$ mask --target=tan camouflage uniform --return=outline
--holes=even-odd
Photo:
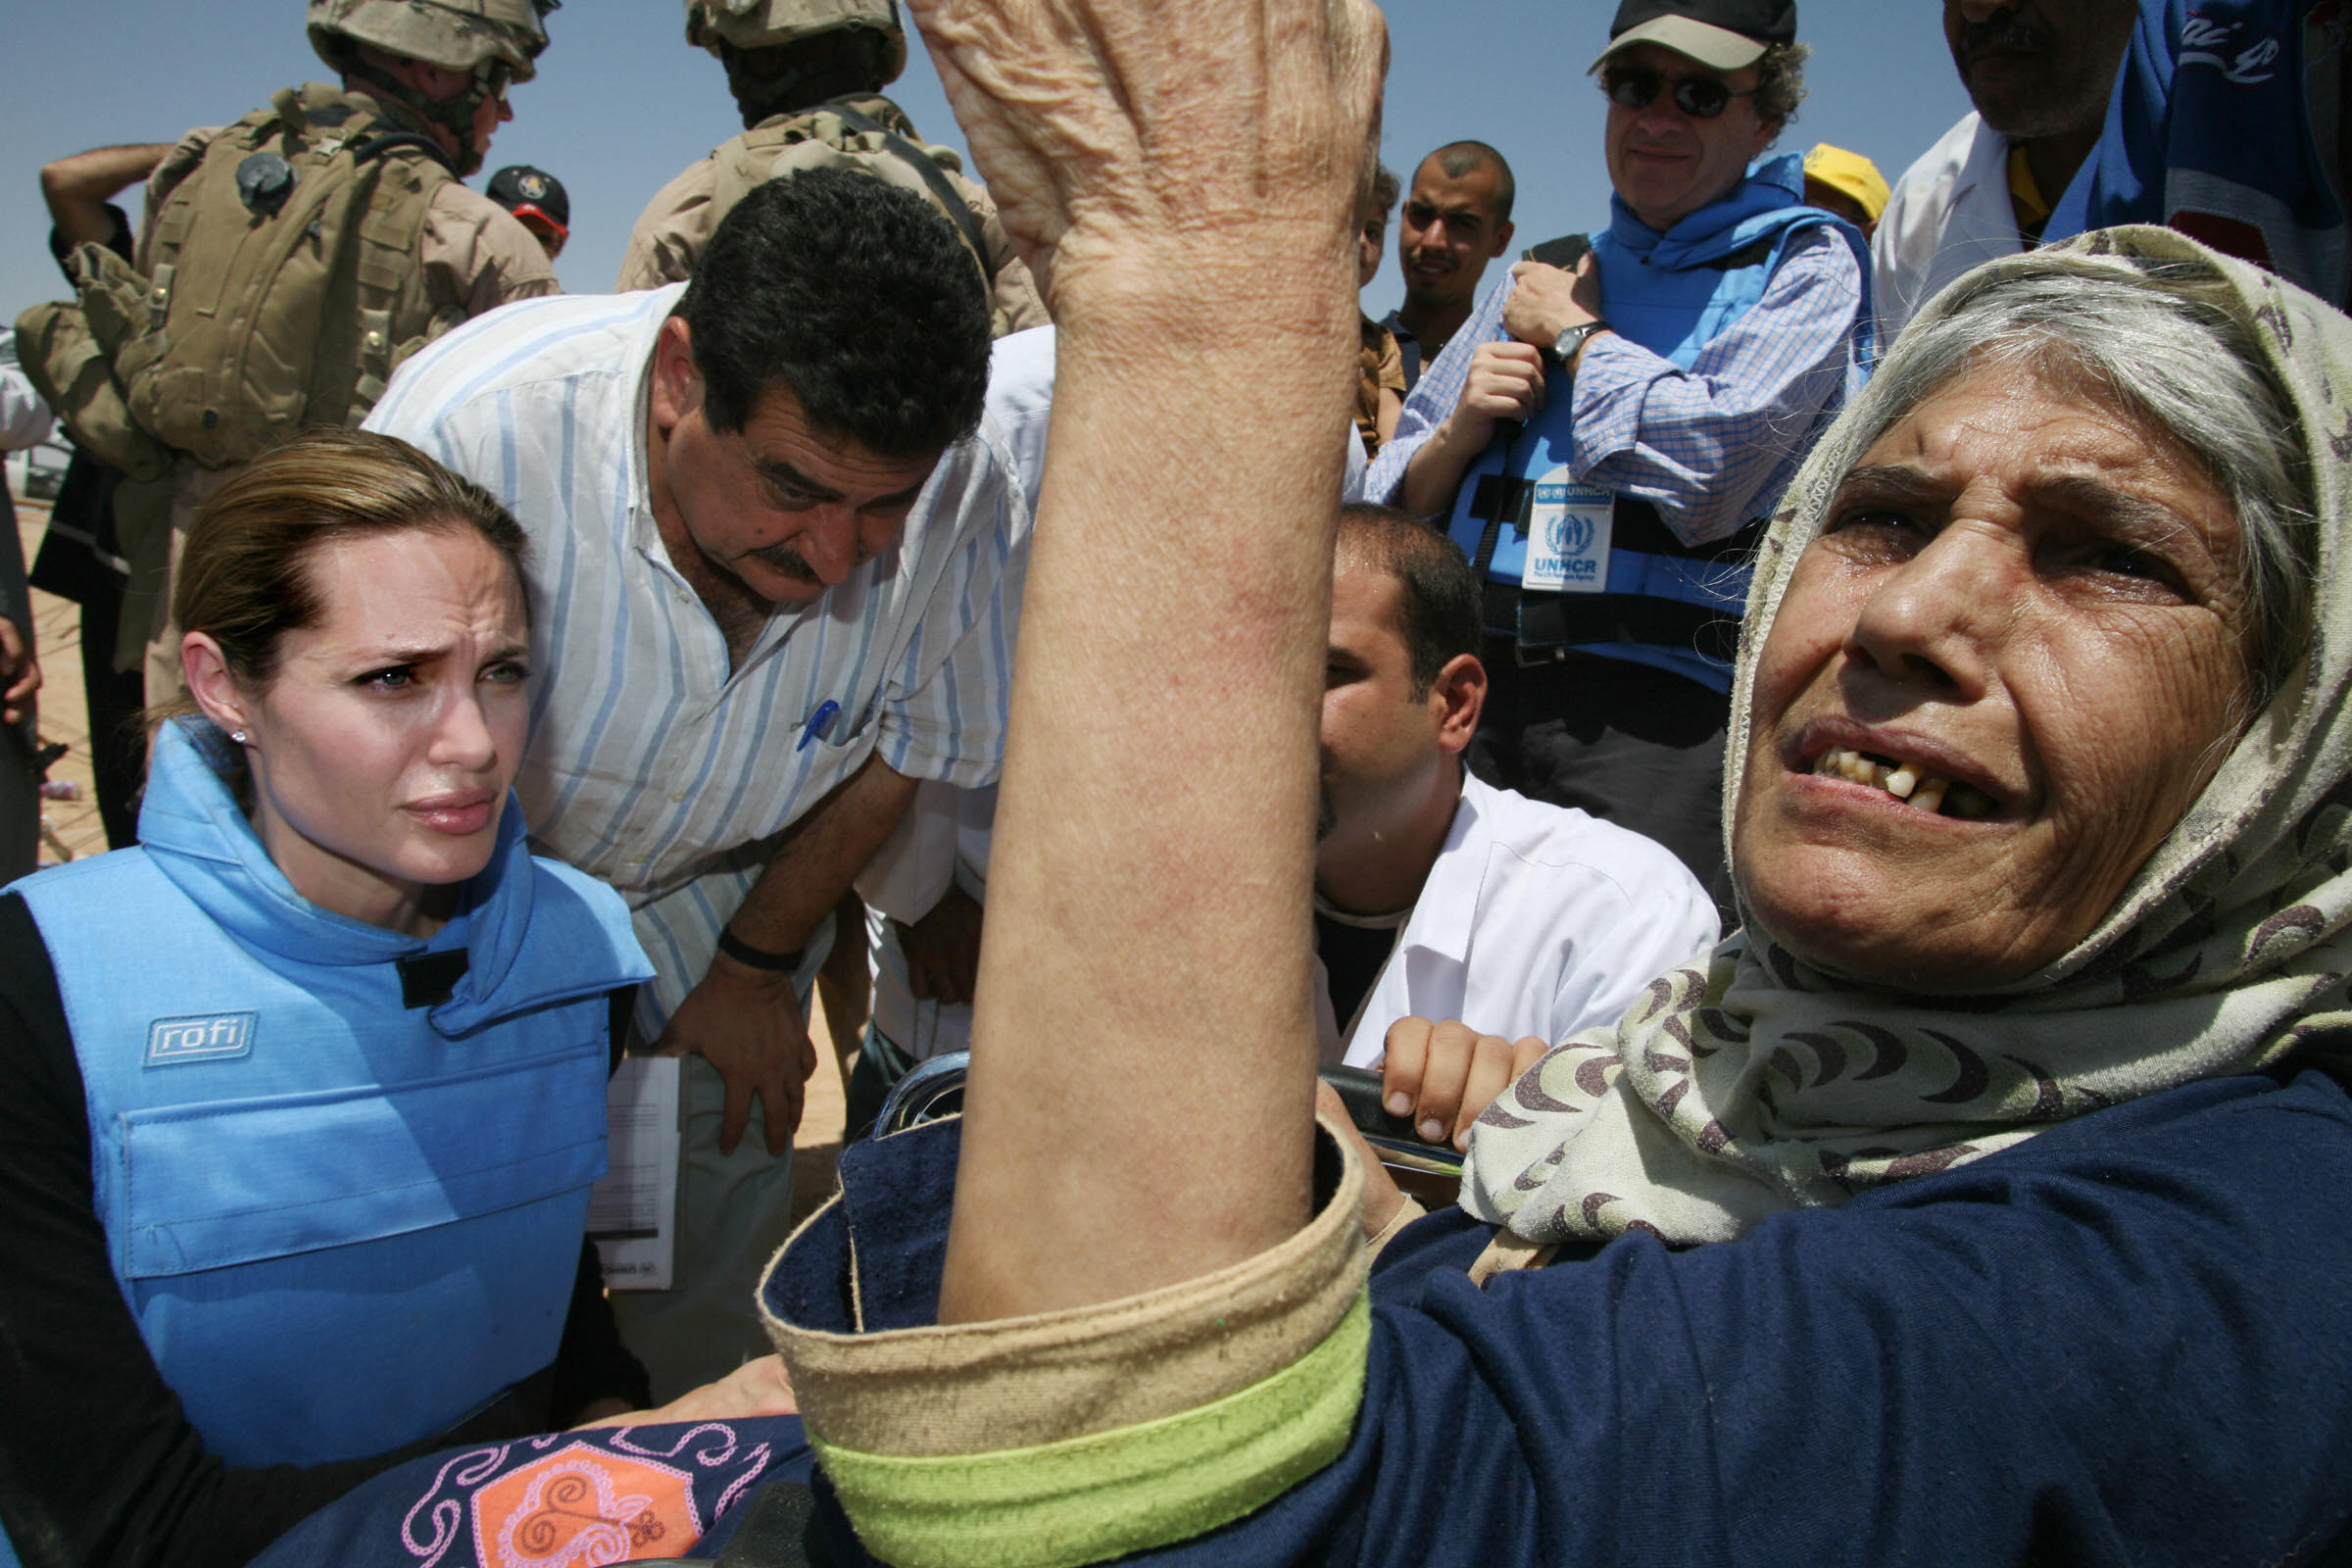
[[[649,289],[689,278],[715,224],[710,205],[718,180],[719,161],[730,152],[731,143],[686,169],[657,192],[636,221],[615,286],[622,291]],[[1049,318],[1031,273],[1015,253],[984,186],[950,171],[947,176],[979,219],[996,279],[992,307],[992,326],[996,336],[1048,323]],[[920,142],[903,111],[884,97],[848,99],[850,105],[902,135]],[[763,121],[762,127],[799,116],[797,112]]]
[[[171,612],[168,584],[196,510],[237,469],[206,467],[182,453],[166,482],[152,487],[125,486],[118,500],[118,525],[132,571],[116,658],[121,668],[143,656],[149,704],[162,703],[182,690],[178,628]],[[516,219],[486,197],[453,179],[440,184],[429,197],[417,260],[425,274],[427,298],[439,316],[445,309],[463,319],[514,301],[561,292],[546,252]],[[136,263],[143,272],[154,266],[149,248],[161,208],[225,125],[188,130],[148,182]],[[302,90],[408,125],[414,118],[389,100],[314,85]]]

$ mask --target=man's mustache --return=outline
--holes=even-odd
[[[798,551],[781,544],[754,549],[748,553],[751,557],[779,571],[808,580],[816,580],[816,574]]]
[[[1983,54],[2033,54],[2046,51],[2050,41],[2047,33],[2038,21],[2028,17],[2021,8],[2006,8],[1981,23],[1965,23],[1953,46],[1956,60],[1964,67]]]

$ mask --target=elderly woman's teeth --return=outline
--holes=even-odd
[[[1817,774],[1838,776],[1854,782],[1880,788],[1929,812],[1973,819],[1991,814],[1995,803],[1976,788],[1922,771],[1915,763],[1886,763],[1849,749],[1833,748],[1823,754],[1812,770]]]

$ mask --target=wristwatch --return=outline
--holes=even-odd
[[[1555,338],[1551,351],[1557,362],[1563,366],[1569,364],[1580,349],[1592,336],[1609,328],[1609,323],[1602,319],[1596,318],[1565,329]]]

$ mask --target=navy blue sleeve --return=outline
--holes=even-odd
[[[1428,1217],[1401,1235],[1373,1277],[1376,1330],[1356,1435],[1343,1459],[1255,1515],[1150,1559],[1172,1564],[1479,1564],[2292,1563],[2327,1559],[2352,1506],[2352,1230],[2341,1217],[2352,1180],[2352,1103],[2330,1080],[2308,1072],[2285,1084],[2246,1077],[2191,1085],[2068,1122],[2012,1151],[1858,1199],[1843,1208],[1783,1214],[1739,1242],[1677,1251],[1640,1234],[1479,1291],[1462,1273],[1491,1233],[1456,1212]],[[854,1549],[829,1499],[818,1522],[833,1548]]]

